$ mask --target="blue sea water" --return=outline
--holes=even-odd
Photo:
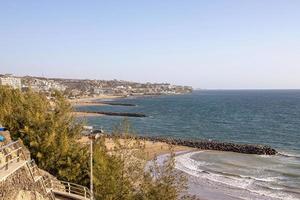
[[[78,110],[99,111],[132,112],[139,112],[144,113],[149,117],[143,118],[129,118],[137,134],[146,135],[169,136],[185,138],[200,138],[246,143],[268,144],[276,148],[287,150],[300,152],[300,90],[258,90],[236,91],[218,91],[204,90],[185,95],[119,99],[114,101],[134,104],[138,105],[134,107],[118,106],[82,106],[77,108]],[[102,127],[107,130],[111,130],[113,126],[118,124],[124,117],[115,117],[105,116],[103,117],[89,117],[87,122],[97,127]]]
[[[235,187],[255,193],[255,195],[244,199],[256,199],[257,195],[262,195],[257,199],[300,199],[300,90],[243,90],[225,91],[201,90],[190,94],[173,96],[146,97],[119,99],[113,101],[117,102],[137,104],[135,107],[117,106],[78,106],[77,110],[88,111],[142,112],[149,117],[143,118],[129,118],[137,134],[143,135],[166,136],[185,138],[209,139],[241,143],[266,144],[275,148],[281,153],[274,156],[264,156],[240,154],[230,152],[200,151],[181,155],[176,158],[176,167],[186,173],[196,177],[209,179],[216,182]],[[102,116],[104,117],[87,117],[86,119],[89,124],[99,128],[102,127],[106,130],[110,130],[122,121],[123,117]]]

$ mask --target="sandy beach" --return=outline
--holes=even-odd
[[[216,181],[211,180],[205,177],[206,172],[196,174],[192,174],[179,170],[176,166],[176,169],[182,172],[187,178],[187,185],[188,187],[184,194],[186,194],[194,196],[198,199],[203,200],[246,200],[244,199],[251,200],[282,200],[282,198],[278,198],[267,196],[258,192],[251,191],[240,186],[233,186]],[[198,151],[195,149],[184,151],[176,151],[176,157],[189,153],[191,151]],[[169,155],[167,154],[162,154],[156,158],[162,162]]]
[[[104,105],[106,104],[99,103],[95,103],[96,100],[106,100],[110,99],[123,98],[123,96],[104,95],[96,95],[98,96],[90,97],[83,97],[75,99],[71,99],[69,100],[70,102],[73,106],[88,105]]]
[[[172,152],[170,151],[177,152],[188,151],[192,151],[196,150],[196,149],[189,147],[178,145],[174,145],[170,146],[169,144],[162,142],[156,142],[144,140],[139,140],[140,144],[144,146],[145,156],[147,157],[144,159],[148,160],[152,160],[153,159],[157,156],[163,155]],[[105,140],[105,144],[108,150],[113,150],[115,146],[114,141],[110,138],[106,138]],[[78,141],[81,143],[88,143],[89,141],[88,137],[84,136]],[[137,141],[134,139],[130,139],[129,144],[135,144]],[[124,143],[124,139],[119,139],[120,144]]]
[[[246,189],[231,186],[204,178],[200,177],[196,177],[186,173],[183,173],[187,176],[188,180],[188,188],[187,193],[191,195],[194,195],[202,200],[246,200],[244,199],[251,200],[281,200],[273,197],[269,197],[262,194],[252,192]]]
[[[273,198],[236,186],[232,186],[219,182],[211,180],[205,177],[205,173],[200,173],[196,175],[187,173],[176,168],[178,170],[182,172],[187,178],[188,189],[185,194],[193,195],[199,199],[204,200],[242,200],[246,199],[257,200],[280,200],[277,198]],[[172,150],[170,149],[170,145],[166,143],[162,142],[156,142],[144,140],[139,140],[140,144],[144,146],[145,155],[146,156],[142,158],[149,161],[157,157],[158,160],[164,160],[169,154],[172,151],[176,153],[176,157],[190,152],[197,151],[197,149],[179,145],[172,145]],[[109,150],[113,151],[115,146],[114,141],[110,138],[105,138],[105,144],[108,149]],[[89,142],[88,137],[84,136],[78,142],[85,144]],[[136,139],[126,139],[127,144],[132,145],[136,144]],[[125,142],[125,139],[118,139],[121,144]]]
[[[99,106],[107,105],[100,102],[98,103],[94,101],[98,100],[102,100],[100,99],[106,100],[111,99],[122,98],[122,96],[103,95],[102,95],[97,95],[99,96],[89,97],[85,97],[74,99],[70,99],[69,102],[70,102],[72,106],[90,106],[88,105],[94,106],[96,105]],[[83,112],[79,112],[75,111],[71,113],[74,115],[72,116],[79,117],[88,117],[99,116],[103,116],[103,114],[93,113]]]

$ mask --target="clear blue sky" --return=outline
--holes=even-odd
[[[21,0],[17,1],[3,0],[0,4],[0,73],[12,73],[18,75],[41,75],[49,77],[54,77],[133,80],[133,81],[170,82],[176,84],[192,85],[197,88],[219,89],[282,88],[300,88],[300,0],[294,0],[176,0],[138,0],[80,1],[72,0],[68,1],[60,0],[39,1]]]

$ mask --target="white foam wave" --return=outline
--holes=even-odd
[[[279,151],[278,155],[285,156],[285,157],[289,157],[300,158],[300,155],[295,153],[287,152],[282,152],[284,151],[280,152]]]
[[[176,168],[188,174],[196,177],[203,178],[216,182],[238,188],[247,190],[254,193],[267,196],[273,198],[288,200],[294,200],[299,199],[294,197],[286,192],[282,192],[282,188],[270,187],[268,182],[276,182],[279,177],[270,177],[260,178],[256,177],[239,175],[239,177],[235,176],[228,176],[220,174],[213,173],[209,173],[201,169],[201,166],[207,166],[211,164],[203,161],[197,161],[192,159],[191,156],[195,154],[202,153],[200,152],[193,152],[184,154],[176,156]],[[266,183],[268,189],[261,187],[254,183],[258,181]]]

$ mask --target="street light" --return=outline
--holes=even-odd
[[[94,198],[94,193],[93,176],[93,141],[100,137],[100,134],[103,133],[102,127],[100,130],[92,130],[94,129],[93,126],[83,126],[83,130],[82,134],[89,137],[90,143],[90,167],[91,165],[90,172],[90,182],[91,200],[95,199]]]
[[[100,134],[98,133],[95,134],[91,133],[89,137],[90,141],[90,167],[91,165],[90,170],[90,185],[91,197],[92,195],[91,199],[93,200],[93,194],[94,196],[93,189],[93,141],[100,137]]]

